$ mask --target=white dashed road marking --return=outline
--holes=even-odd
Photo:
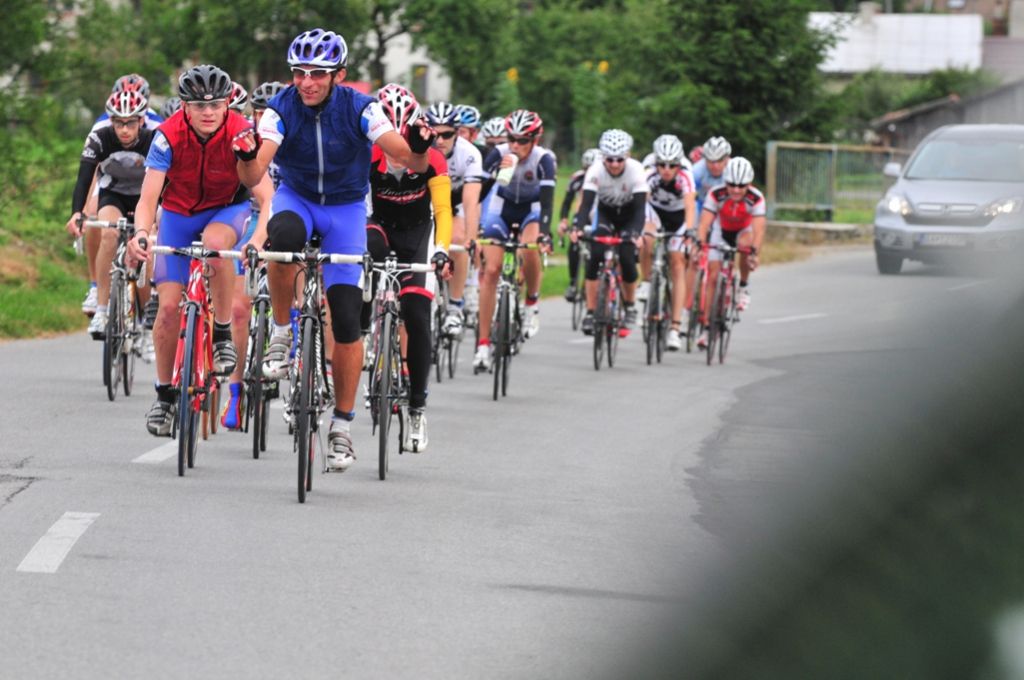
[[[132,460],[133,463],[150,464],[158,464],[171,458],[177,456],[178,446],[177,440],[172,440],[146,453],[139,456]]]
[[[825,313],[810,313],[812,314],[807,314],[782,317],[758,320],[758,323],[767,325],[787,323],[824,318],[829,315]]]
[[[989,282],[986,280],[980,280],[962,284],[948,288],[947,289],[948,292],[951,292],[969,289],[977,286],[986,284]]]
[[[17,568],[19,572],[52,574],[56,572],[76,542],[99,516],[99,513],[77,512],[65,512],[63,516],[53,524],[44,536],[39,540],[22,561]]]

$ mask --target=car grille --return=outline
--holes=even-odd
[[[906,216],[905,220],[908,224],[919,225],[983,227],[989,224],[993,218],[984,214],[983,207],[975,204],[956,204],[922,203],[914,206],[913,212]]]

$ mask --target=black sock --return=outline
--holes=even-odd
[[[176,395],[171,384],[157,384],[155,387],[159,401],[167,403],[173,403]]]
[[[220,342],[232,340],[231,331],[231,323],[222,324],[215,321],[213,331],[213,342]]]

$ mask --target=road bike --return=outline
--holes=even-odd
[[[650,285],[647,299],[644,303],[644,309],[642,325],[642,336],[645,345],[647,365],[651,365],[655,361],[661,363],[666,346],[667,336],[671,320],[672,300],[671,279],[666,252],[666,241],[672,237],[672,232],[658,231],[653,233],[645,232],[643,237],[653,239],[655,243],[652,261]]]
[[[598,277],[597,303],[594,313],[594,331],[593,360],[595,370],[600,370],[602,362],[606,357],[608,366],[613,368],[615,360],[619,338],[628,333],[624,323],[625,311],[622,296],[622,281],[619,264],[618,246],[629,240],[616,236],[592,236],[582,238],[606,246],[603,262]]]
[[[493,349],[493,360],[491,369],[493,374],[493,400],[498,400],[499,394],[506,397],[509,378],[509,367],[513,356],[518,353],[525,339],[523,332],[523,313],[520,296],[521,280],[519,250],[536,250],[540,247],[536,244],[524,244],[519,242],[519,223],[511,225],[509,236],[504,239],[483,238],[478,240],[478,244],[503,247],[502,273],[497,285],[497,302],[495,315],[491,329],[491,345]]]
[[[722,254],[721,267],[714,283],[714,288],[710,302],[707,354],[707,364],[711,365],[716,352],[720,363],[724,363],[734,325],[739,321],[739,311],[737,307],[737,292],[738,286],[735,260],[738,253],[748,253],[750,248],[735,248],[725,244],[712,246]]]
[[[200,242],[194,242],[190,247],[175,247],[155,245],[149,250],[156,255],[175,255],[190,258],[188,282],[183,290],[180,318],[180,327],[172,377],[172,387],[178,394],[177,418],[172,428],[172,436],[178,440],[178,476],[184,476],[186,468],[194,468],[198,434],[202,431],[203,439],[216,432],[219,408],[220,386],[218,377],[213,370],[213,314],[208,286],[209,269],[206,262],[211,259],[242,259],[240,251],[206,249]],[[146,248],[145,238],[141,247]]]
[[[296,376],[291,386],[286,412],[293,437],[293,451],[297,457],[297,493],[299,503],[305,503],[307,492],[312,491],[312,474],[317,447],[323,448],[320,438],[321,415],[334,403],[332,383],[327,367],[324,342],[326,306],[326,295],[320,265],[327,263],[336,264],[363,264],[365,269],[365,255],[322,253],[315,245],[309,245],[301,252],[264,251],[257,254],[258,260],[301,265],[301,269],[296,274],[296,287],[302,281],[303,290],[301,296],[295,295],[302,302],[299,307]],[[322,456],[322,471],[327,472],[326,457]]]
[[[581,239],[575,245],[579,250],[579,259],[576,276],[570,279],[569,284],[576,293],[570,302],[571,306],[571,326],[573,331],[579,330],[580,324],[586,310],[585,279],[585,274],[589,261],[590,256],[589,245]],[[565,247],[564,236],[561,245]]]
[[[270,336],[272,314],[266,267],[261,265],[255,251],[248,251],[246,255],[248,266],[245,273],[245,293],[252,301],[252,309],[248,326],[248,344],[243,374],[244,396],[244,409],[243,432],[252,433],[252,457],[257,460],[262,452],[266,452],[266,436],[270,402],[280,394],[279,381],[264,377],[262,367]]]
[[[110,291],[107,322],[104,334],[102,363],[103,367],[103,381],[109,401],[114,401],[120,385],[125,396],[130,396],[133,385],[135,361],[142,356],[142,306],[138,289],[139,280],[145,281],[145,262],[133,267],[126,266],[127,244],[135,232],[134,224],[124,217],[116,221],[82,220],[79,225],[86,228],[105,228],[116,229],[118,233],[117,249],[110,271]]]
[[[693,291],[689,309],[691,310],[688,316],[686,334],[686,353],[692,352],[701,329],[701,325],[706,318],[705,304],[709,297],[708,288],[708,247],[701,247],[698,253]],[[686,255],[686,261],[690,262],[690,255]]]
[[[378,437],[378,460],[379,478],[385,481],[389,468],[389,438],[392,420],[397,414],[399,423],[398,450],[401,455],[403,448],[405,429],[408,425],[409,381],[404,373],[399,328],[401,283],[398,276],[405,272],[424,273],[435,271],[434,265],[422,263],[400,263],[393,252],[382,261],[374,261],[370,267],[376,279],[376,293],[373,299],[371,316],[373,327],[370,343],[373,358],[368,379],[368,401],[373,429]]]
[[[437,277],[437,292],[433,300],[433,310],[431,327],[432,339],[431,359],[435,369],[435,376],[438,383],[442,382],[443,376],[446,372],[450,379],[454,378],[457,366],[459,351],[465,332],[465,321],[459,333],[453,335],[444,332],[444,323],[447,316],[450,298],[448,281]],[[449,252],[466,252],[466,247],[452,244]]]

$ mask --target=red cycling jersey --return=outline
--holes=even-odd
[[[729,198],[728,188],[723,185],[710,190],[702,208],[716,214],[716,221],[723,232],[738,232],[747,228],[751,225],[753,218],[766,215],[766,206],[764,198],[760,191],[752,185],[749,186],[746,194],[742,200],[734,201]]]
[[[237,172],[236,158],[231,147],[232,140],[236,135],[252,126],[244,117],[233,111],[229,111],[225,123],[202,143],[186,120],[183,111],[180,110],[158,127],[171,147],[171,166],[167,173],[167,184],[162,195],[162,204],[167,209],[180,214],[192,215],[210,208],[226,206],[238,202],[240,182]]]

